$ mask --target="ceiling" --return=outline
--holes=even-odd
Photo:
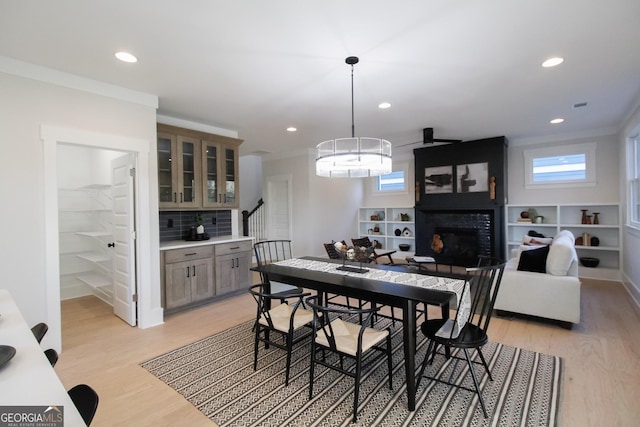
[[[185,0],[175,1],[135,0],[85,1],[0,0],[0,55],[159,96],[159,114],[237,131],[242,140],[241,154],[280,152],[313,147],[323,140],[351,136],[351,71],[344,58],[354,55],[361,59],[354,69],[355,136],[374,136],[391,140],[395,152],[419,147],[424,127],[434,127],[435,137],[467,140],[504,135],[511,140],[544,139],[618,131],[640,97],[640,0],[585,1],[581,0],[460,0],[453,2],[437,0],[348,0],[301,1],[297,0]],[[137,64],[126,64],[114,59],[115,51],[126,50],[138,56]],[[542,61],[552,56],[563,56],[566,62],[555,68],[541,68]],[[382,110],[376,107],[381,101],[391,102],[391,108]],[[548,122],[559,116],[566,121],[554,126]],[[588,106],[574,109],[572,104],[584,102]],[[298,132],[286,132],[288,126],[296,126]]]

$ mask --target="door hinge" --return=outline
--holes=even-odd
[[[137,294],[133,294],[132,297],[132,301],[134,302],[138,302],[138,296]]]
[[[135,168],[130,168],[130,175],[131,177],[135,177]]]
[[[132,240],[136,240],[137,236],[136,235],[136,231],[134,230],[132,231],[131,232],[131,238]]]

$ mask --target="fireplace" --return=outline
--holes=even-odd
[[[502,136],[458,143],[419,148],[414,150],[416,191],[415,216],[415,238],[416,256],[431,256],[451,265],[466,266],[476,265],[479,254],[505,259],[506,244],[505,237],[505,215],[504,206],[507,200],[507,153],[508,141]],[[451,174],[453,178],[449,187],[443,186],[434,191],[431,176],[434,172]],[[443,244],[442,253],[437,253],[431,249],[434,234],[439,234]],[[481,185],[469,186],[467,174],[471,170],[477,171],[473,177]]]
[[[495,210],[489,209],[483,210],[419,210],[416,219],[417,223],[416,246],[416,254],[433,257],[440,263],[467,267],[476,265],[478,255],[494,256],[501,257],[496,240],[496,218]]]

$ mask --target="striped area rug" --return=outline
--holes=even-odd
[[[407,411],[401,328],[399,321],[392,329],[393,339],[394,391],[388,389],[386,362],[384,358],[365,371],[361,388],[358,422],[352,425],[353,379],[318,365],[313,400],[308,399],[310,345],[301,343],[293,349],[290,386],[284,387],[285,351],[276,348],[260,349],[258,371],[253,371],[253,343],[252,322],[247,322],[144,362],[140,365],[174,389],[207,416],[221,426],[346,426],[350,425],[373,426],[556,426],[558,418],[563,363],[560,358],[493,343],[486,344],[483,351],[494,378],[493,382],[484,374],[481,383],[489,417],[485,419],[475,393],[452,387],[424,378],[417,392],[415,412]],[[438,356],[426,374],[432,375],[438,372],[451,373],[456,360]],[[455,370],[456,379],[473,388],[465,363],[460,362]],[[422,361],[428,343],[423,339],[418,346],[417,363]],[[381,318],[376,327],[386,328],[388,320]]]

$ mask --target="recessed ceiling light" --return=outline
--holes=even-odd
[[[137,57],[127,52],[122,51],[120,52],[115,53],[116,58],[124,62],[130,63],[134,63],[138,61]]]
[[[378,108],[382,109],[386,109],[391,107],[391,104],[388,102],[383,102],[378,105]]]
[[[562,118],[555,118],[550,121],[551,124],[558,124],[564,122],[564,119]]]
[[[546,68],[556,66],[564,62],[564,58],[558,57],[553,57],[546,60],[542,63],[542,66]]]
[[[289,132],[296,132],[297,130],[297,128],[295,127],[288,127],[286,130]]]

